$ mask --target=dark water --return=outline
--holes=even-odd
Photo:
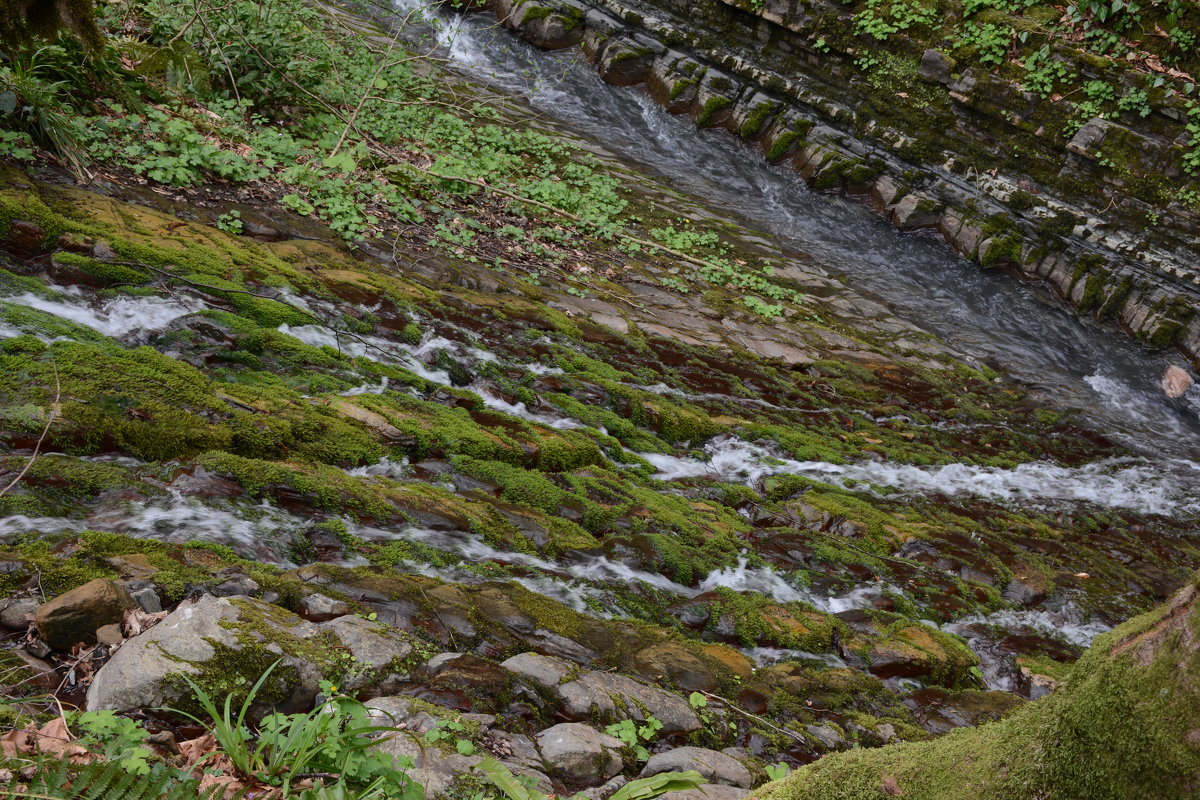
[[[497,26],[491,14],[443,20],[438,33],[454,66],[475,81],[523,98],[533,110],[555,121],[559,127],[595,142],[633,168],[661,178],[675,190],[702,198],[713,209],[744,220],[777,238],[781,247],[809,254],[823,269],[888,302],[897,314],[933,332],[962,353],[1001,368],[1037,387],[1043,398],[1056,406],[1082,409],[1088,424],[1144,453],[1166,457],[1163,468],[1193,473],[1191,466],[1174,463],[1176,459],[1200,459],[1200,421],[1185,417],[1163,399],[1157,383],[1166,365],[1183,361],[1177,354],[1150,351],[1109,326],[1075,316],[1041,289],[981,268],[957,256],[939,240],[899,233],[864,206],[811,191],[795,173],[767,164],[759,152],[723,131],[697,129],[688,119],[671,117],[640,88],[621,89],[605,84],[577,50],[549,53],[533,48]]]

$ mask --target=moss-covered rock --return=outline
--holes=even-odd
[[[1193,581],[1158,609],[1133,619],[1098,639],[1056,693],[1030,704],[998,723],[953,732],[932,742],[903,744],[830,756],[764,788],[759,795],[763,800],[849,800],[893,796],[926,800],[944,800],[969,796],[990,800],[1002,798],[1109,798],[1116,800],[1193,798],[1200,769],[1200,737],[1195,720],[1200,719],[1200,695],[1195,686],[1200,667],[1200,590]]]

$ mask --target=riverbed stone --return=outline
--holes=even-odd
[[[543,688],[559,701],[562,713],[574,720],[597,718],[644,720],[648,714],[660,720],[666,733],[688,733],[701,729],[701,721],[683,698],[660,688],[644,684],[623,675],[582,670],[568,662],[534,653],[524,653],[502,662],[501,666],[515,675]]]
[[[640,776],[645,777],[667,772],[695,770],[712,783],[732,786],[749,789],[753,781],[750,771],[739,760],[720,752],[705,748],[685,746],[652,755],[641,771]]]
[[[536,740],[543,759],[552,773],[572,785],[592,784],[609,779],[621,771],[623,763],[619,752],[623,743],[614,737],[603,734],[590,726],[579,723],[561,723],[539,733]]]
[[[1176,399],[1183,396],[1195,381],[1187,371],[1176,365],[1169,365],[1162,376],[1161,385],[1164,394],[1171,399]]]
[[[67,651],[76,643],[94,644],[96,640],[96,630],[102,626],[121,622],[125,611],[135,607],[136,603],[123,586],[118,582],[106,579],[96,579],[36,607],[35,620],[40,638],[56,650]]]

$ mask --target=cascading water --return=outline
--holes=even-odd
[[[1099,323],[1075,316],[1036,288],[979,268],[929,239],[899,233],[863,207],[812,193],[798,176],[767,164],[757,153],[724,132],[698,130],[687,120],[674,119],[639,89],[617,89],[602,82],[577,51],[540,52],[499,28],[492,16],[438,17],[438,37],[450,61],[471,79],[525,98],[534,111],[563,131],[590,141],[589,148],[614,153],[623,163],[666,179],[675,189],[705,198],[709,205],[769,233],[788,249],[802,252],[828,271],[842,274],[850,285],[886,297],[901,316],[912,318],[969,357],[993,362],[1033,385],[1054,405],[1083,409],[1089,423],[1131,447],[1151,454],[1200,459],[1200,421],[1183,417],[1165,401],[1157,387],[1160,374],[1174,359],[1170,353],[1153,353]],[[421,7],[419,0],[395,0],[402,11]]]

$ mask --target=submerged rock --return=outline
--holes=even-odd
[[[1161,380],[1161,386],[1164,393],[1169,399],[1177,399],[1184,396],[1195,381],[1187,371],[1177,365],[1171,365],[1166,368]]]

